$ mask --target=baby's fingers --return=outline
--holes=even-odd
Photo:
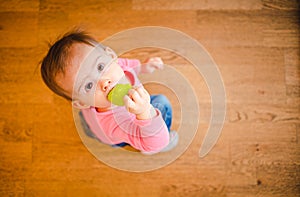
[[[132,100],[128,95],[125,95],[123,99],[125,107],[126,107],[128,111],[132,111],[130,110],[133,109],[135,106],[135,104]]]
[[[145,100],[146,99],[147,101],[149,96],[150,97],[149,93],[145,90],[143,86],[138,86],[140,87],[135,88],[136,91],[143,100]]]
[[[133,89],[130,89],[128,93],[129,97],[130,98],[131,98],[134,103],[141,103],[142,101],[141,95],[139,93],[135,88],[131,88]]]

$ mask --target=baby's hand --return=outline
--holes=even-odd
[[[139,119],[149,119],[155,116],[156,113],[153,107],[150,103],[150,97],[149,93],[145,90],[143,86],[138,86],[140,87],[135,87],[129,90],[128,95],[127,95],[123,98],[125,106],[129,112],[135,114],[138,120]]]
[[[152,57],[154,58],[149,58],[145,63],[141,65],[141,73],[151,73],[158,69],[163,69],[164,64],[161,58],[159,57]]]

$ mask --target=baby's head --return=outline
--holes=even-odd
[[[77,107],[83,107],[94,106],[100,108],[109,108],[111,104],[107,99],[107,96],[109,92],[118,81],[124,76],[124,72],[117,62],[117,56],[111,49],[100,44],[93,38],[84,32],[80,31],[74,31],[66,34],[52,45],[41,63],[41,75],[46,85],[56,94],[72,101],[73,105]]]

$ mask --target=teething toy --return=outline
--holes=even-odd
[[[123,106],[124,104],[123,100],[124,96],[128,94],[128,91],[133,87],[129,84],[118,84],[109,92],[108,96],[108,100],[114,104],[114,105]]]

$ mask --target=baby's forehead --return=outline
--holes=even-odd
[[[63,71],[64,72],[59,72],[56,74],[56,78],[61,80],[62,79],[67,78],[69,81],[74,78],[77,74],[82,64],[87,58],[95,48],[95,47],[82,43],[74,43],[70,48],[68,56],[65,63],[65,67]]]
[[[107,56],[105,50],[102,45],[92,46],[87,44],[83,44],[79,43],[81,44],[75,44],[72,48],[70,62],[72,66],[76,65],[76,67],[87,65],[91,64],[97,58],[100,56],[104,56],[103,57]]]
[[[91,51],[93,50],[93,47],[85,44],[80,43],[76,43],[72,45],[69,51],[68,60],[68,66],[70,67],[74,67],[75,65],[79,66],[81,63],[90,52]]]

